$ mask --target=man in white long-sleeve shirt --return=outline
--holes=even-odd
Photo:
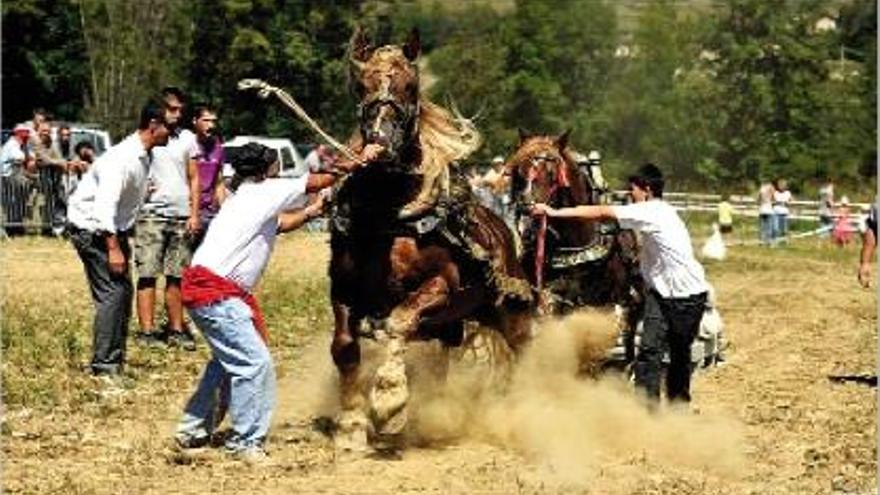
[[[127,329],[131,311],[133,288],[128,267],[130,255],[129,235],[145,196],[148,176],[152,159],[151,148],[167,143],[169,133],[164,117],[164,109],[160,102],[151,100],[142,109],[137,131],[110,149],[98,159],[84,176],[70,200],[68,215],[70,238],[84,265],[96,310],[94,322],[93,355],[91,366],[93,374],[118,374],[124,364]]]
[[[665,348],[669,350],[670,362],[666,376],[667,398],[671,401],[690,402],[691,346],[698,332],[707,298],[708,286],[703,268],[694,256],[690,236],[684,223],[671,205],[663,200],[664,179],[660,169],[649,163],[641,167],[638,173],[629,178],[630,192],[635,202],[627,205],[587,205],[557,209],[541,204],[535,205],[533,214],[554,217],[589,220],[616,219],[623,229],[631,229],[641,234],[640,251],[640,269],[648,290],[646,295],[643,333],[634,369],[636,385],[641,386],[650,399],[659,401],[662,359]]]

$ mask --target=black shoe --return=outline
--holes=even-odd
[[[175,435],[174,440],[178,448],[183,450],[192,449],[199,449],[208,446],[211,441],[211,436],[209,435],[202,437],[198,437],[187,434],[179,433]]]
[[[182,331],[170,330],[167,331],[169,345],[178,346],[187,351],[191,352],[196,350],[196,342],[192,333],[187,329]]]
[[[166,335],[165,335],[154,330],[142,331],[136,335],[136,341],[142,345],[164,347],[168,344]]]

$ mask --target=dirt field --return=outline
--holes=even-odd
[[[168,447],[174,425],[208,355],[203,345],[197,353],[130,347],[128,374],[119,386],[107,386],[81,371],[89,359],[91,306],[82,267],[68,243],[39,239],[15,240],[1,244],[3,265],[3,492],[8,493],[318,493],[339,494],[431,493],[456,494],[785,494],[876,493],[876,389],[853,381],[833,382],[829,375],[876,375],[876,292],[859,289],[855,278],[857,247],[840,250],[809,239],[782,249],[734,248],[728,261],[707,265],[730,342],[726,364],[695,375],[695,414],[669,411],[649,416],[625,383],[611,377],[597,382],[573,379],[577,351],[585,343],[600,340],[607,316],[595,313],[545,325],[533,350],[517,368],[511,393],[501,398],[474,381],[466,362],[456,366],[449,390],[420,402],[415,445],[398,460],[336,457],[331,440],[311,426],[314,417],[334,412],[335,383],[327,349],[330,324],[325,272],[328,249],[324,237],[301,234],[282,239],[260,293],[268,319],[279,376],[279,403],[270,440],[270,464],[253,467],[212,452],[194,458],[182,457]]]

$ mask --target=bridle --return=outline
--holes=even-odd
[[[390,91],[391,81],[391,75],[385,75],[378,89],[365,97],[357,106],[358,120],[364,140],[377,142],[386,146],[393,144],[404,144],[408,138],[417,134],[418,130],[418,117],[420,109],[418,98],[413,102],[402,102]],[[394,119],[400,121],[400,130],[403,134],[402,143],[391,143],[392,136],[386,135],[381,125],[390,118],[389,111],[398,117]]]
[[[526,182],[522,195],[528,199],[531,194],[534,182],[543,177],[546,172],[553,174],[553,180],[546,198],[543,202],[552,205],[555,198],[555,194],[560,190],[571,188],[571,183],[565,166],[564,161],[561,157],[546,152],[542,152],[527,158],[529,165],[525,178]]]
[[[526,176],[526,183],[523,195],[528,197],[531,193],[534,182],[546,172],[553,173],[553,180],[544,203],[552,206],[555,202],[557,192],[571,188],[571,184],[568,172],[565,166],[564,159],[559,156],[543,152],[528,157],[529,166]],[[543,287],[543,269],[545,261],[546,251],[545,247],[548,224],[547,215],[541,215],[536,235],[535,274],[536,287],[540,298]]]

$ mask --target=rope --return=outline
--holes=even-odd
[[[238,84],[238,89],[242,91],[250,89],[256,89],[260,98],[266,99],[271,94],[273,94],[298,117],[330,145],[351,160],[355,161],[359,161],[355,153],[347,146],[338,141],[320,127],[293,98],[292,96],[282,89],[271,85],[259,79],[241,79]]]

